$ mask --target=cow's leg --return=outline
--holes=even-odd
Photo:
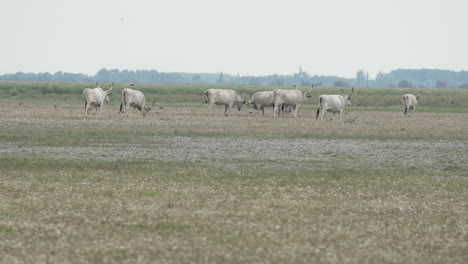
[[[261,106],[261,108],[263,116],[264,116],[264,106]]]
[[[89,115],[88,111],[89,109],[89,105],[91,104],[86,103],[85,106],[85,113],[87,117]]]
[[[326,107],[322,107],[321,110],[321,120],[322,122],[327,108]]]
[[[294,116],[296,119],[298,114],[299,108],[297,106],[298,105],[294,106]]]
[[[274,119],[279,113],[281,106],[282,105],[274,105],[273,115]]]
[[[230,105],[226,104],[225,107],[225,114],[224,112],[225,116],[228,116],[228,112],[227,114],[228,108],[230,108]]]
[[[130,105],[126,103],[125,106],[125,110],[126,118],[128,118],[128,114],[129,110],[128,112],[129,106]],[[135,107],[134,110],[135,112]]]

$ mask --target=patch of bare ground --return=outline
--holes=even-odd
[[[325,164],[338,160],[344,167],[358,167],[364,164],[403,164],[417,167],[450,162],[464,170],[468,145],[468,114],[417,113],[412,117],[403,117],[402,113],[384,112],[348,112],[341,123],[338,119],[320,121],[316,120],[309,110],[304,110],[304,118],[294,118],[289,115],[273,119],[269,110],[265,116],[258,116],[247,111],[231,111],[231,116],[224,117],[222,108],[207,109],[198,105],[159,107],[146,118],[141,117],[138,112],[131,112],[129,118],[117,114],[116,105],[106,105],[101,116],[93,115],[85,117],[83,108],[75,105],[60,105],[56,106],[44,105],[2,105],[3,114],[0,118],[0,122],[4,127],[35,131],[42,129],[73,130],[93,131],[104,134],[111,131],[125,131],[122,137],[137,138],[136,142],[96,142],[87,146],[67,146],[66,142],[61,146],[47,146],[40,143],[4,142],[0,148],[0,155],[37,155],[55,158],[113,160],[126,159],[149,159],[165,161],[226,161],[235,166],[237,160],[246,160],[255,161],[266,166],[275,166],[275,160],[281,166],[309,166],[308,162],[321,162]]]

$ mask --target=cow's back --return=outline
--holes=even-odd
[[[140,91],[129,88],[124,88],[126,89],[123,89],[122,93],[124,100],[128,103],[133,103],[139,105],[140,105],[144,104],[145,100],[145,98],[144,94]]]
[[[104,101],[104,93],[106,93],[102,90],[103,89],[99,87],[97,88],[85,88],[83,92],[84,100],[91,104],[101,105]]]
[[[209,92],[210,100],[217,104],[231,104],[237,101],[239,97],[237,93],[233,90],[215,89],[210,89],[213,90]]]
[[[415,96],[411,94],[404,94],[402,100],[404,105],[408,107],[411,106],[416,106],[417,104],[417,100]]]
[[[326,104],[326,108],[328,109],[337,111],[341,109],[345,106],[345,102],[344,101],[343,96],[339,95],[322,95],[319,97],[319,101],[320,105],[322,105]]]
[[[303,95],[301,91],[295,90],[288,90],[276,89],[274,90],[273,101],[274,105],[278,105],[283,104],[290,106],[299,104],[303,103]]]
[[[272,91],[266,91],[262,92],[258,92],[252,95],[251,98],[251,102],[257,105],[265,106],[269,106],[273,105],[273,100],[274,92]]]

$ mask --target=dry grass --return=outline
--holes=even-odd
[[[468,130],[467,114],[443,113],[417,113],[412,119],[395,112],[349,112],[343,124],[337,120],[320,122],[313,119],[311,108],[305,110],[303,119],[258,117],[242,110],[225,119],[220,108],[209,111],[198,106],[166,106],[144,119],[136,114],[127,119],[116,114],[116,104],[103,109],[103,116],[84,118],[82,106],[62,104],[56,106],[7,103],[0,105],[0,257],[0,263],[249,263],[468,263],[468,176],[467,172]]]

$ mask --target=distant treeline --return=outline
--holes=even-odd
[[[47,72],[45,73],[27,73],[19,72],[12,74],[8,74],[0,75],[0,80],[11,81],[31,81],[54,82],[111,82],[134,83],[179,84],[255,85],[254,86],[266,85],[271,86],[291,86],[295,84],[302,86],[309,86],[314,85],[318,86],[343,87],[351,86],[360,87],[391,87],[414,88],[468,88],[468,71],[462,71],[459,72],[447,70],[427,69],[402,69],[394,70],[389,73],[378,73],[375,79],[370,79],[367,73],[362,70],[358,71],[355,78],[343,78],[336,76],[324,76],[312,75],[300,69],[298,73],[290,75],[244,76],[219,73],[171,73],[159,72],[155,70],[133,70],[101,69],[94,75],[89,75],[78,73],[57,72],[52,74]]]

